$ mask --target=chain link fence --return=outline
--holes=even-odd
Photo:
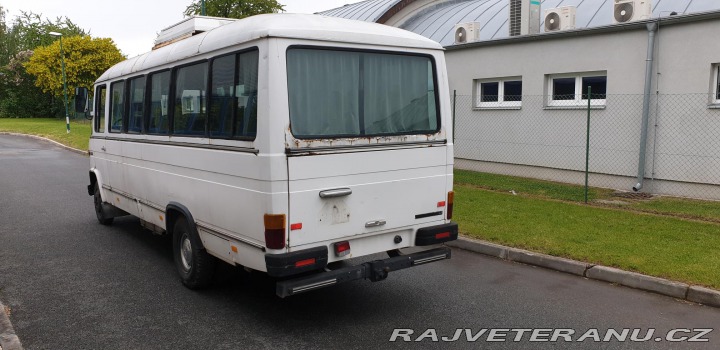
[[[646,144],[641,146],[644,95],[594,95],[589,107],[587,100],[564,99],[558,96],[551,100],[546,96],[512,96],[512,101],[497,102],[503,98],[485,98],[485,101],[466,95],[453,95],[455,119],[455,154],[456,168],[584,185],[587,151],[590,186],[630,191],[638,184],[638,172],[644,173],[641,192],[676,196],[720,200],[720,109],[707,94],[686,94],[682,95],[655,95],[650,98]],[[642,151],[645,156],[645,168],[638,166]],[[588,112],[589,116],[589,149],[586,145],[588,135]]]

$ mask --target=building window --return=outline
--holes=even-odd
[[[712,93],[713,97],[713,103],[716,104],[720,104],[720,63],[714,65],[713,70],[713,89]]]
[[[475,80],[476,100],[475,108],[520,108],[522,100],[522,81],[520,77],[512,77],[514,78],[490,79]]]
[[[607,86],[607,77],[606,72],[593,72],[595,73],[572,74],[552,75],[548,76],[548,106],[553,107],[579,107],[586,106],[589,98],[592,106],[604,106],[606,102]],[[591,90],[591,96],[588,96],[589,87]]]

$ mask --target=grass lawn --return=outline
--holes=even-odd
[[[455,184],[456,198],[454,219],[459,223],[461,232],[466,235],[502,244],[552,255],[605,265],[684,282],[720,288],[720,225],[714,219],[720,217],[720,203],[662,197],[656,200],[634,202],[620,207],[581,204],[573,193],[582,187],[541,181],[462,171],[456,170]],[[612,191],[594,188],[592,198],[598,199],[610,195]],[[515,190],[518,195],[511,194],[508,190]],[[647,212],[663,213],[658,215]]]
[[[38,118],[0,118],[0,132],[14,132],[41,136],[81,150],[87,150],[91,133],[91,122],[86,120],[71,121],[71,133],[66,133],[66,124],[64,119]]]

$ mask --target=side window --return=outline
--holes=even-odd
[[[259,54],[257,50],[244,53],[239,55],[237,72],[238,76],[238,84],[235,92],[238,99],[238,107],[236,110],[236,116],[234,137],[238,138],[255,139],[257,127],[258,70],[258,62]]]
[[[142,133],[142,125],[144,110],[145,84],[146,80],[145,77],[138,77],[129,81],[129,104],[128,127],[127,129],[128,133]]]
[[[146,131],[148,134],[167,135],[169,130],[168,107],[168,103],[170,87],[170,70],[150,75],[150,85],[151,89],[148,121],[146,125]]]
[[[212,66],[212,84],[210,94],[208,121],[208,131],[210,137],[228,138],[232,136],[234,123],[233,117],[238,106],[235,94],[235,84],[236,55],[228,55],[214,60]]]
[[[175,82],[176,86],[175,95],[173,121],[173,134],[179,135],[204,136],[205,132],[207,118],[206,97],[207,78],[208,64],[206,62],[184,67],[177,69]]]
[[[111,99],[110,124],[109,131],[115,133],[123,132],[124,97],[124,81],[120,81],[112,84],[111,87]]]
[[[257,92],[258,70],[258,50],[221,57],[214,60],[212,66],[212,73],[208,120],[209,137],[249,139],[255,139],[257,124]]]
[[[95,131],[99,133],[105,133],[105,117],[106,95],[106,85],[102,85],[97,87],[95,95],[96,100],[95,101]]]

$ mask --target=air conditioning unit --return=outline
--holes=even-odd
[[[652,4],[651,0],[614,0],[613,14],[614,22],[617,23],[622,23],[640,20],[648,19],[652,17]]]
[[[546,9],[544,16],[544,26],[545,32],[559,31],[564,30],[575,29],[576,25],[576,6],[565,6],[565,7]]]
[[[540,33],[541,16],[540,1],[536,0],[510,0],[509,5],[509,36],[516,36]]]
[[[459,44],[471,42],[479,40],[480,34],[480,22],[470,22],[464,23],[456,24],[454,32],[455,34],[455,44]]]

